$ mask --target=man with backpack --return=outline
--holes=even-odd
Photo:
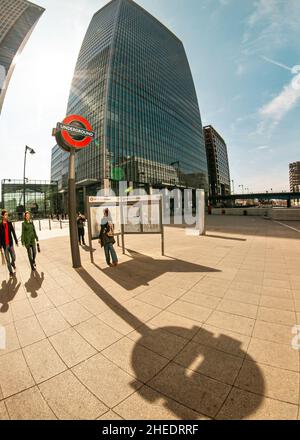
[[[115,241],[114,236],[114,227],[110,213],[107,207],[104,211],[104,215],[101,221],[101,228],[99,236],[99,241],[101,245],[104,249],[106,260],[107,263],[110,267],[117,266],[118,260],[116,252],[114,248]],[[112,264],[111,262],[112,259]]]

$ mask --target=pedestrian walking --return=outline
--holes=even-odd
[[[22,245],[26,247],[28,257],[32,271],[36,271],[36,262],[35,262],[37,250],[36,243],[39,247],[38,238],[34,225],[30,218],[30,212],[26,211],[24,216],[24,220],[22,224],[22,232],[21,239]]]
[[[13,239],[18,247],[18,242],[13,224],[8,219],[8,213],[6,210],[2,210],[1,214],[0,231],[0,245],[1,253],[4,252],[6,262],[9,272],[11,278],[14,274],[13,269],[16,270],[16,264],[15,266],[16,257],[13,244]]]
[[[104,249],[106,261],[109,267],[117,266],[118,260],[116,252],[114,248],[115,241],[114,236],[114,226],[108,207],[104,211],[104,215],[101,221],[101,227],[99,237],[99,241],[101,245]]]
[[[78,211],[77,219],[78,237],[79,243],[81,246],[81,240],[82,242],[82,243],[85,247],[85,241],[84,237],[85,233],[84,225],[86,220],[84,216],[79,212]]]

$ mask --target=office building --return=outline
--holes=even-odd
[[[17,57],[21,53],[33,30],[37,22],[45,9],[26,0],[1,0],[0,5],[0,113],[1,113],[6,91],[16,63]]]
[[[209,181],[209,191],[211,198],[214,198],[220,196],[230,195],[231,191],[230,184],[230,175],[227,148],[225,141],[215,129],[210,125],[203,128],[206,150],[208,167]]]
[[[7,209],[12,219],[22,219],[24,214],[24,193],[25,191],[26,205],[26,209],[30,211],[35,218],[44,218],[61,211],[58,198],[58,187],[57,182],[51,181],[26,181],[24,186],[24,180],[4,179],[1,182],[1,208]]]
[[[100,188],[109,186],[116,190],[118,181],[121,177],[134,185],[146,182],[154,188],[169,186],[176,186],[208,189],[208,178],[206,154],[200,114],[193,79],[183,44],[171,31],[141,7],[131,0],[113,0],[96,13],[92,19],[83,42],[76,66],[67,108],[67,114],[79,114],[89,120],[96,134],[95,140],[86,148],[76,154],[76,179],[78,188],[85,186],[85,194],[95,194]],[[65,187],[65,172],[67,168],[68,154],[63,152],[59,163],[57,147],[53,147],[52,179],[59,179],[59,189],[63,191]]]
[[[300,161],[298,161],[289,164],[289,174],[290,190],[291,192],[295,192],[300,191]]]

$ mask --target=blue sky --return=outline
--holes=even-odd
[[[137,0],[137,2],[167,26],[183,41],[189,60],[197,92],[203,124],[213,124],[227,142],[231,173],[236,193],[242,183],[250,191],[288,190],[288,163],[300,159],[300,0]],[[0,178],[22,178],[24,148],[26,144],[34,148],[38,154],[29,158],[26,177],[43,180],[50,178],[51,149],[53,145],[51,130],[64,116],[73,72],[82,40],[92,15],[108,1],[102,0],[40,0],[36,2],[46,9],[19,59],[9,86],[0,119],[0,133],[1,151]]]

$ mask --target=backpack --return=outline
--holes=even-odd
[[[114,226],[112,222],[108,222],[107,226],[106,235],[109,237],[113,237],[114,235]]]

